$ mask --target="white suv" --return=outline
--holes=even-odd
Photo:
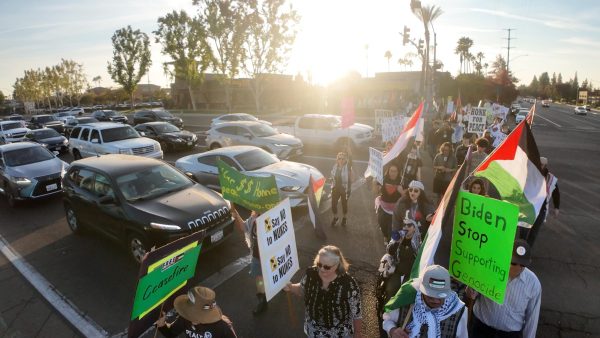
[[[24,127],[23,121],[13,121],[9,120],[7,121],[0,121],[0,144],[16,142],[20,142],[21,141],[26,140],[25,135],[32,130]]]
[[[70,148],[75,160],[86,157],[103,155],[104,154],[126,154],[163,159],[163,152],[158,142],[145,137],[141,137],[135,129],[130,126],[112,122],[99,122],[79,125],[73,129],[70,135]]]

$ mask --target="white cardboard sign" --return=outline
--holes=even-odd
[[[469,117],[467,133],[477,133],[478,135],[482,135],[486,127],[487,120],[486,119],[486,109],[481,107],[473,107],[470,112]]]

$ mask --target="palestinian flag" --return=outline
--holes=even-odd
[[[389,162],[393,160],[406,150],[410,150],[418,133],[422,128],[421,114],[423,110],[424,103],[422,101],[415,111],[412,116],[407,122],[392,148],[389,152],[384,155],[382,165],[385,167]]]
[[[535,113],[536,108],[537,100],[536,100],[530,109],[528,113],[525,118],[525,119],[530,126],[534,125],[533,124],[533,120]]]
[[[386,312],[414,303],[417,290],[419,286],[421,272],[428,266],[435,264],[440,265],[448,269],[450,257],[453,228],[454,218],[454,210],[457,194],[461,190],[461,186],[467,175],[466,166],[463,164],[454,176],[447,189],[435,213],[429,228],[413,264],[410,277],[400,288],[394,297],[392,297],[385,307]],[[464,162],[467,163],[471,153],[469,151]]]
[[[541,170],[540,157],[538,149],[528,123],[524,119],[510,134],[473,172],[474,176],[483,177],[490,181],[498,191],[502,199],[519,207],[519,225],[530,228],[534,222],[547,196],[546,182]]]
[[[309,217],[317,235],[320,238],[325,238],[325,234],[323,230],[323,222],[321,218],[320,208],[319,208],[325,180],[324,176],[320,179],[315,181],[311,175],[309,179],[308,200],[308,209]]]

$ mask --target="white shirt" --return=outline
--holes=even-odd
[[[515,278],[508,282],[505,295],[504,303],[500,305],[485,297],[481,296],[477,298],[474,307],[474,313],[477,318],[485,324],[496,329],[504,331],[519,331],[523,330],[523,338],[535,338],[539,316],[541,301],[541,285],[537,277],[531,270],[524,268],[524,270]]]
[[[398,326],[399,315],[400,313],[400,309],[395,309],[390,312],[384,312],[383,317],[383,322],[382,327],[388,334],[390,337],[390,330]],[[467,325],[468,317],[468,310],[465,305],[463,312],[459,321],[457,325],[456,338],[468,338],[468,329]]]

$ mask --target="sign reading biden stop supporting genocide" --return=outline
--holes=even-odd
[[[264,177],[252,177],[243,174],[219,159],[217,160],[220,184],[223,195],[223,197],[248,209],[257,211],[264,212],[272,208],[280,201],[276,181],[274,176]]]
[[[498,200],[460,191],[456,201],[452,242],[449,269],[451,275],[497,303],[503,304],[508,277],[508,271],[510,266],[513,246],[518,219],[518,207],[512,204]]]
[[[299,264],[296,246],[295,236],[289,199],[287,198],[270,210],[257,218],[256,223],[261,265],[267,301],[273,298],[291,279],[295,272],[299,270]]]

